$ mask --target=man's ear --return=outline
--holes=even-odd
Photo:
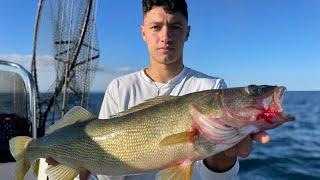
[[[144,41],[146,41],[145,34],[145,30],[143,25],[140,25],[140,29],[141,35]]]
[[[188,25],[187,28],[187,32],[185,40],[186,42],[188,39],[190,34],[191,26]]]

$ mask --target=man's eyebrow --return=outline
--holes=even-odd
[[[185,25],[187,24],[179,21],[177,22],[169,23],[172,25]]]
[[[172,22],[169,22],[169,25],[187,25],[187,24],[181,21],[176,21]],[[153,24],[160,25],[164,23],[161,21],[153,21],[148,24]]]
[[[185,25],[189,24],[185,21],[180,19],[178,20],[174,20],[168,24],[172,25]]]
[[[149,24],[163,24],[163,22],[159,21],[151,21],[153,22],[149,22]]]

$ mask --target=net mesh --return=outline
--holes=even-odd
[[[88,108],[89,96],[89,90],[98,64],[99,52],[95,21],[96,4],[96,0],[43,0],[39,21],[38,32],[36,33],[37,39],[37,44],[35,54],[36,68],[32,68],[32,71],[38,71],[37,82],[44,82],[43,87],[39,87],[38,91],[39,97],[38,99],[40,111],[40,121],[53,120],[58,119],[69,109],[74,106],[79,105]],[[43,92],[40,95],[39,91]],[[47,90],[45,86],[49,87]]]

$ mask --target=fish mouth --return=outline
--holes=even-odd
[[[261,105],[265,110],[269,109],[276,110],[280,112],[283,112],[282,104],[283,100],[284,93],[286,92],[286,88],[284,87],[275,87],[274,90],[273,90],[266,94],[262,97],[262,105]]]
[[[283,100],[284,95],[286,91],[286,88],[282,86],[269,86],[262,94],[249,97],[255,99],[254,101],[248,103],[243,106],[240,106],[235,108],[231,106],[231,107],[224,103],[223,97],[221,96],[222,107],[223,111],[226,115],[228,117],[238,123],[234,126],[244,126],[249,124],[253,124],[261,130],[268,129],[275,127],[282,124],[287,121],[294,120],[294,117],[291,115],[287,115],[285,114],[282,106]],[[228,121],[232,126],[232,120]]]
[[[286,88],[284,87],[277,87],[276,89],[275,87],[274,94],[273,98],[276,106],[277,108],[278,106],[278,110],[282,112],[283,112],[282,104],[284,95],[285,91],[286,93]]]
[[[282,104],[283,102],[283,98],[286,91],[286,88],[282,86],[278,87],[275,87],[274,90],[269,93],[267,93],[264,97],[262,101],[262,113],[257,116],[257,120],[262,119],[263,119],[270,124],[272,124],[278,121],[287,121],[294,120],[294,118],[293,116],[288,114],[286,115],[283,110]]]

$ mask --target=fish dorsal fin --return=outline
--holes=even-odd
[[[96,119],[96,116],[92,113],[80,106],[75,106],[66,113],[62,118],[63,119],[58,120],[55,124],[51,126],[46,130],[46,134],[49,134],[55,131],[56,130],[61,128],[75,123],[75,122],[79,122],[89,120]]]
[[[183,133],[174,134],[167,137],[162,140],[159,144],[161,146],[165,146],[178,144],[185,143],[189,143],[193,142],[195,137],[195,133],[193,132],[181,132]]]
[[[186,161],[176,166],[170,167],[166,169],[164,169],[160,171],[156,174],[156,180],[191,180],[192,176],[193,166],[193,162],[191,161]]]
[[[47,176],[48,174],[49,179],[58,180],[72,180],[79,174],[78,170],[65,166],[61,164],[59,164],[55,166],[49,166],[46,171]]]
[[[160,96],[146,100],[142,103],[132,107],[127,110],[124,111],[119,113],[112,117],[117,117],[122,116],[135,112],[139,111],[158,104],[175,99],[179,98],[179,96]]]

